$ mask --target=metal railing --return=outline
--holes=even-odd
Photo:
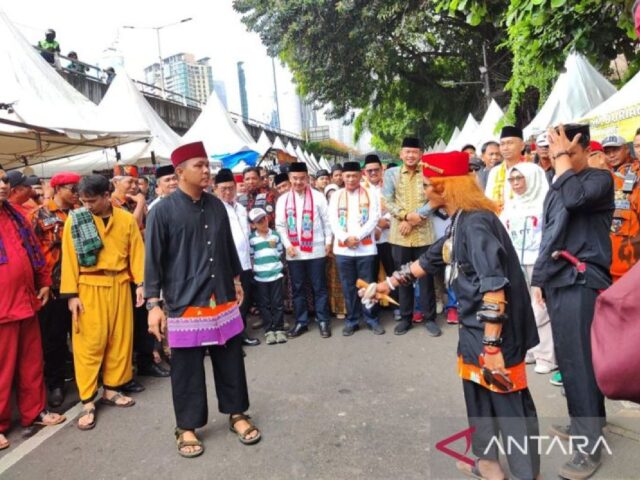
[[[266,130],[273,133],[295,139],[301,141],[305,140],[301,135],[296,133],[278,128],[266,123],[256,120],[250,118],[246,119],[241,115],[237,113],[233,112],[229,112],[229,114],[234,120],[239,121],[243,121],[252,126]]]

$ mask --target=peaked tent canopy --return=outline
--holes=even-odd
[[[250,142],[240,130],[220,101],[215,91],[212,92],[202,112],[196,121],[183,137],[182,144],[198,141],[203,141],[209,157],[221,160],[225,168],[232,168],[242,161],[249,165],[255,165],[258,155],[258,148],[255,142]]]
[[[447,147],[450,146],[452,146],[459,136],[461,132],[461,131],[456,125],[450,139],[447,145]],[[432,149],[433,149],[433,147],[429,147]]]
[[[119,70],[98,108],[99,113],[106,116],[120,116],[122,120],[122,127],[133,130],[142,126],[151,132],[152,137],[148,140],[140,140],[122,146],[118,148],[121,164],[152,164],[151,159],[155,158],[158,164],[169,163],[171,153],[180,143],[180,137],[162,119],[148,102],[124,70]],[[113,168],[116,163],[116,149],[107,149],[39,165],[34,171],[38,174],[45,177],[49,177],[61,171],[73,171],[83,175],[95,170],[101,170]]]
[[[504,117],[504,113],[494,99],[492,101],[475,133],[475,137],[471,143],[475,145],[478,152],[479,152],[483,144],[491,140],[497,141],[499,135],[496,131],[497,127]]]
[[[583,55],[573,52],[567,58],[565,62],[565,72],[560,74],[548,98],[534,119],[524,130],[525,139],[532,135],[536,135],[551,126],[561,122],[571,122],[581,117],[616,93],[616,88],[594,68]]]
[[[327,160],[326,160],[323,155],[320,159],[319,163],[322,168],[328,171],[332,170]]]
[[[263,130],[260,135],[257,142],[257,146],[259,155],[262,157],[272,148],[272,144],[265,132],[264,130]]]
[[[472,114],[469,114],[462,129],[459,134],[455,141],[451,142],[447,145],[443,147],[443,150],[447,152],[453,151],[457,151],[461,150],[463,146],[467,144],[472,143],[479,125],[475,119]]]
[[[30,165],[117,145],[149,136],[147,129],[128,130],[120,126],[118,117],[100,116],[97,106],[75,89],[44,60],[14,26],[4,12],[0,11],[0,102],[3,108],[0,115],[0,165],[9,169]]]
[[[627,140],[631,140],[635,135],[636,130],[640,125],[640,73],[638,73],[630,80],[616,93],[592,110],[587,113],[582,120],[590,123],[591,129],[591,137],[596,140],[601,140],[608,135],[619,135]]]
[[[287,150],[284,144],[279,136],[276,136],[273,143],[271,148],[273,148],[275,150],[287,151]]]
[[[298,158],[296,151],[291,142],[289,142],[286,147],[285,151],[291,156]]]
[[[235,121],[236,126],[237,126],[239,131],[241,132],[244,139],[248,142],[255,142],[254,138],[248,130],[242,118],[237,118]]]

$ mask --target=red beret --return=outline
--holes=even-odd
[[[599,142],[595,141],[591,140],[593,141],[590,141],[590,149],[593,153],[595,151],[604,152],[604,150],[602,144]]]
[[[174,166],[175,167],[184,162],[193,158],[197,158],[201,157],[208,158],[203,142],[193,142],[195,143],[186,144],[179,147],[174,150],[171,155],[171,160]]]
[[[424,154],[422,158],[423,175],[426,177],[442,177],[463,176],[469,174],[469,154],[465,152],[453,151],[455,152]]]
[[[80,182],[81,176],[75,173],[71,172],[62,172],[53,176],[50,181],[50,186],[55,187],[61,185],[76,184]]]
[[[139,175],[138,168],[134,165],[116,165],[114,168],[114,176],[130,176],[138,179]]]

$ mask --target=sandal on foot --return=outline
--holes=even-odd
[[[479,469],[478,462],[476,461],[473,466],[467,464],[462,462],[456,462],[456,466],[458,470],[467,476],[473,478],[477,480],[487,480],[481,473]]]
[[[46,410],[42,410],[38,415],[32,424],[36,426],[52,426],[57,425],[64,422],[67,418],[62,415],[57,414],[58,416],[57,420],[50,422],[45,421],[46,416],[55,412],[50,412]]]
[[[255,444],[260,441],[261,437],[261,432],[254,426],[250,420],[251,416],[242,414],[238,414],[236,415],[230,416],[229,420],[230,430],[238,436],[240,442],[246,445],[251,445]],[[235,426],[238,422],[243,420],[246,421],[250,424],[248,428],[241,432],[236,429]],[[258,432],[256,436],[252,438],[247,438],[253,431]]]
[[[104,405],[122,408],[127,408],[135,405],[135,400],[131,398],[128,402],[124,403],[117,403],[118,400],[125,397],[118,391],[110,400],[104,396],[100,398],[99,402]]]
[[[77,418],[77,426],[79,430],[85,431],[93,429],[96,425],[96,411],[95,406],[87,410],[83,410],[82,414]],[[82,425],[78,422],[83,418],[88,416],[93,414],[93,419],[91,423],[84,425]]]
[[[4,434],[1,435],[5,438],[5,443],[0,444],[0,450],[3,450],[9,448],[11,444]]]
[[[184,440],[183,436],[188,430],[177,428],[175,430],[176,441],[178,453],[181,456],[185,458],[194,458],[199,456],[203,454],[204,450],[204,446],[201,441],[197,440]],[[186,447],[199,447],[199,449],[191,452],[185,452],[181,450]]]

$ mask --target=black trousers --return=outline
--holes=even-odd
[[[242,288],[244,293],[243,301],[240,307],[240,311],[243,321],[245,327],[246,329],[248,314],[250,309],[253,303],[254,297],[253,293],[255,289],[254,275],[252,270],[243,270],[240,275],[240,279]]]
[[[396,268],[392,253],[392,248],[391,243],[385,242],[377,244],[377,250],[378,252],[377,257],[375,279],[379,278],[380,268],[380,262],[384,268],[386,275],[389,276],[393,273]],[[390,295],[394,300],[399,301],[399,297],[398,296],[399,292],[397,289],[390,293]]]
[[[507,458],[512,477],[521,480],[533,480],[538,476],[540,469],[540,460],[537,441],[531,437],[539,437],[539,426],[534,402],[528,389],[506,394],[495,393],[471,381],[463,380],[463,388],[469,425],[475,429],[472,435],[472,447],[474,455],[482,460],[498,461],[499,450],[495,442],[501,437],[503,451],[507,453]],[[522,446],[523,450],[518,449],[515,444]]]
[[[66,361],[69,354],[68,341],[68,336],[71,330],[71,313],[68,308],[68,304],[67,299],[59,299],[58,298],[49,301],[38,313],[41,331],[44,362],[44,371],[45,383],[49,389],[60,388],[64,387],[66,365]]]
[[[427,273],[427,275],[417,281],[420,295],[420,310],[423,314],[426,321],[436,321],[436,299],[434,282],[434,278],[431,273]],[[420,247],[405,247],[396,245],[392,245],[392,253],[396,268],[397,270],[403,264],[417,260],[428,248],[428,246]],[[411,321],[413,316],[415,298],[413,285],[399,287],[399,299],[401,316],[403,321]]]
[[[571,436],[586,436],[590,442],[586,449],[590,454],[601,434],[606,420],[604,397],[597,385],[593,367],[591,345],[591,326],[593,319],[595,303],[598,293],[597,291],[582,285],[573,285],[566,287],[544,289],[547,307],[551,322],[554,345],[558,366],[562,376],[571,424]]]
[[[171,373],[172,395],[177,428],[191,430],[205,426],[208,419],[207,390],[204,365],[205,351],[207,349],[212,362],[216,394],[218,399],[218,408],[221,413],[228,414],[242,413],[249,409],[249,402],[245,369],[242,351],[241,336],[238,335],[231,339],[223,346],[216,346],[172,349],[172,364]]]
[[[145,306],[135,307],[136,299],[135,292],[136,288],[135,284],[131,284],[133,300],[133,315],[134,319],[133,340],[133,349],[138,369],[150,366],[153,362],[153,352],[156,347],[156,342],[155,337],[148,332],[148,313]]]
[[[255,281],[256,298],[259,310],[264,324],[265,332],[283,331],[284,327],[284,301],[283,278],[268,282]]]

